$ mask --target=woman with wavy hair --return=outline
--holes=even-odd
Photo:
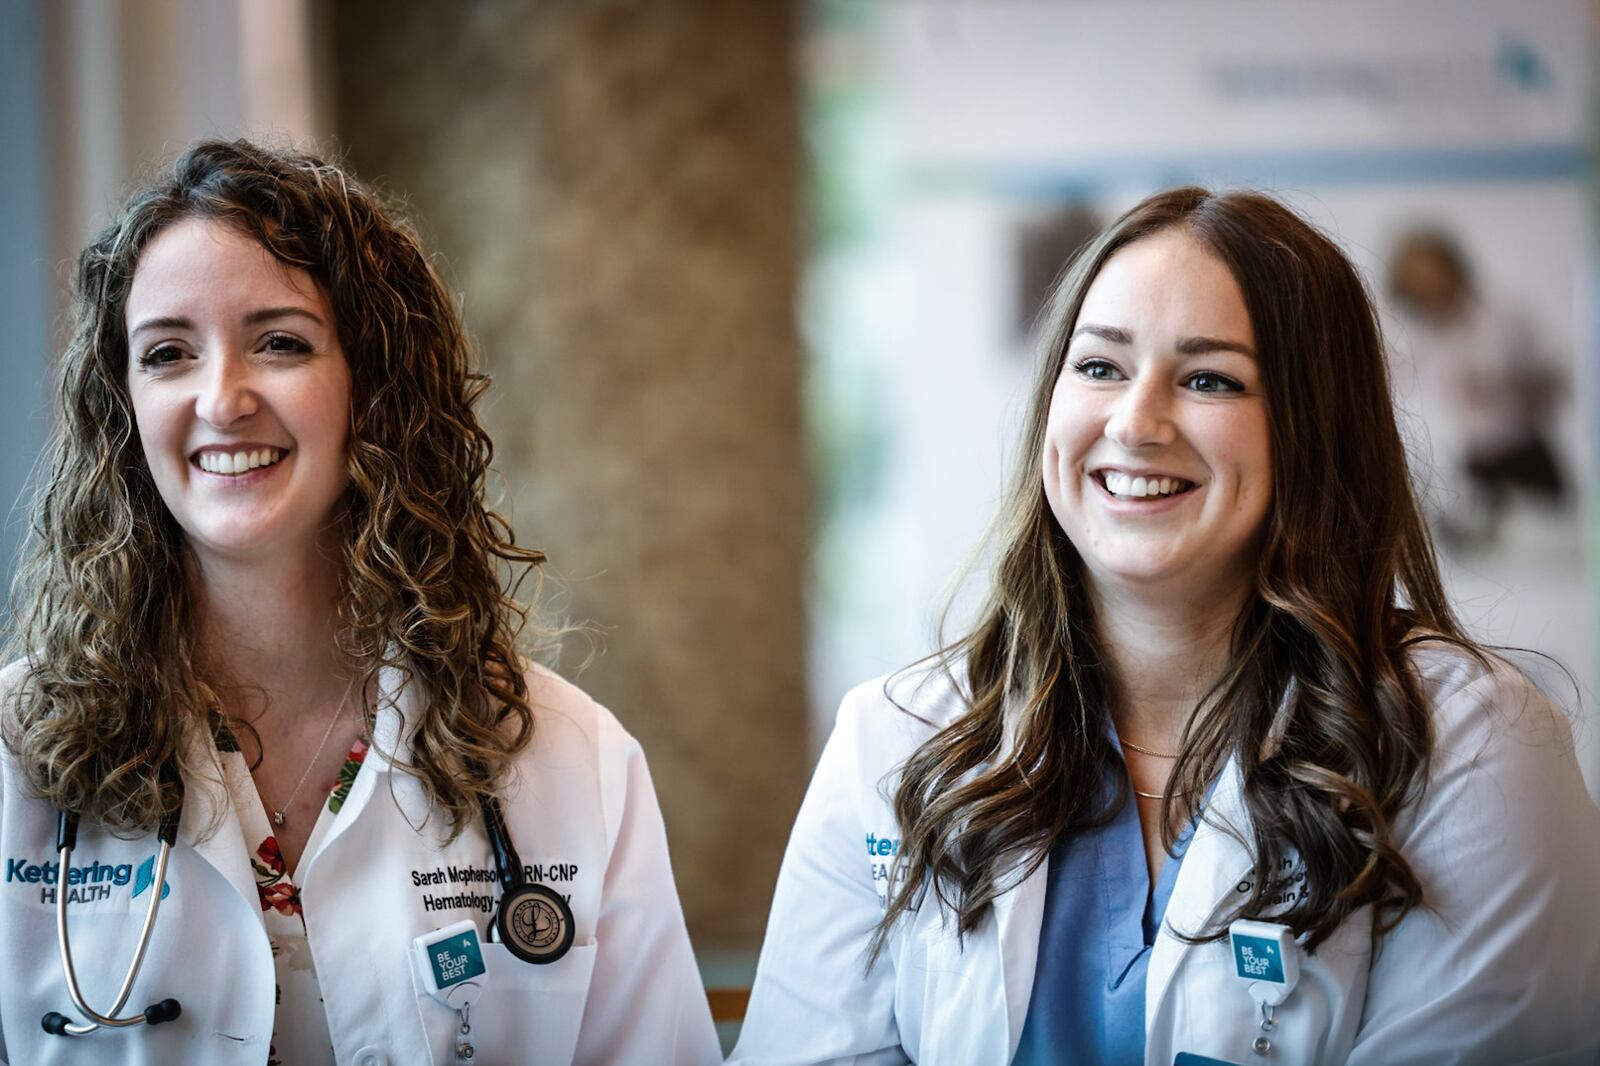
[[[528,611],[514,598],[518,582],[542,562],[484,502],[491,444],[473,409],[486,386],[453,303],[412,231],[339,165],[241,142],[201,142],[132,199],[78,261],[75,333],[58,369],[56,425],[34,511],[33,546],[14,588],[16,664],[6,672],[1,783],[0,1055],[14,1062],[307,1063],[715,1061],[718,1052],[672,881],[659,811],[640,749],[608,712],[517,650]]]
[[[1592,904],[1600,884],[1600,817],[1584,788],[1565,721],[1521,673],[1471,642],[1452,614],[1408,477],[1375,316],[1359,275],[1331,240],[1266,196],[1179,188],[1135,205],[1074,260],[1052,299],[1019,468],[1001,517],[990,598],[974,629],[922,666],[851,692],[823,755],[785,857],[737,1062],[755,1063],[1481,1063],[1589,1061],[1600,1039],[1600,930]]]

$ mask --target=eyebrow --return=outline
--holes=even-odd
[[[289,305],[285,306],[264,308],[253,311],[244,316],[242,323],[248,326],[289,317],[303,317],[321,326],[327,325],[319,315],[307,308]],[[171,329],[194,330],[195,326],[193,320],[179,316],[159,316],[144,320],[129,332],[131,337],[149,329]]]
[[[1183,355],[1195,355],[1218,351],[1231,351],[1253,358],[1257,355],[1252,348],[1240,342],[1215,337],[1194,336],[1180,338],[1174,347],[1177,353]],[[1114,344],[1129,345],[1133,343],[1133,336],[1129,331],[1116,327],[1093,324],[1085,324],[1075,328],[1068,344],[1082,336],[1093,336]]]

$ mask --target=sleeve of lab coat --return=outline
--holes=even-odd
[[[1581,779],[1567,722],[1523,676],[1503,667],[1466,685],[1439,705],[1430,785],[1408,823],[1399,824],[1402,849],[1424,887],[1423,905],[1380,941],[1372,966],[1362,1022],[1348,1062],[1354,1066],[1436,1063],[1595,1062],[1600,1038],[1600,817]]]
[[[616,734],[607,740],[625,749],[622,759],[603,759],[602,799],[615,834],[603,882],[601,906],[595,934],[598,951],[573,1062],[601,1066],[626,1063],[695,1064],[721,1063],[722,1056],[686,928],[671,869],[663,820],[642,749],[608,718],[607,725]]]
[[[729,1062],[752,1066],[811,1063],[887,1064],[909,1061],[901,1046],[894,1010],[895,978],[890,950],[885,950],[869,970],[865,965],[868,943],[883,913],[866,853],[867,833],[889,831],[889,827],[864,824],[882,773],[862,736],[863,703],[872,698],[861,688],[847,697],[805,797],[782,862],[752,995],[739,1042]]]

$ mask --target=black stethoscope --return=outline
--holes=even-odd
[[[56,921],[59,950],[69,995],[88,1023],[75,1023],[58,1011],[47,1012],[40,1021],[45,1032],[63,1036],[87,1035],[102,1027],[122,1028],[142,1024],[157,1025],[177,1019],[183,1010],[177,999],[165,998],[136,1015],[118,1017],[128,999],[148,949],[166,881],[169,858],[176,841],[184,796],[183,782],[175,770],[162,770],[162,782],[178,790],[176,810],[161,819],[156,833],[160,845],[155,864],[153,890],[131,963],[111,1009],[103,1015],[88,1005],[79,986],[72,957],[68,927],[66,880],[79,826],[79,816],[74,812],[59,811],[57,844],[62,884],[56,900]],[[498,799],[486,795],[479,800],[502,892],[492,924],[491,941],[501,942],[515,956],[526,963],[547,964],[559,960],[572,948],[575,932],[574,916],[566,900],[547,886],[527,880],[521,859],[510,839]]]

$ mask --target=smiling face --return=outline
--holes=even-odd
[[[284,266],[253,239],[222,223],[188,218],[168,226],[151,241],[138,260],[127,302],[128,388],[144,456],[161,497],[200,557],[257,559],[274,552],[303,553],[314,548],[345,489],[351,377],[327,298],[306,272]]]
[[[1237,595],[1253,583],[1255,551],[1272,499],[1270,425],[1251,321],[1240,288],[1228,268],[1197,240],[1180,230],[1169,230],[1128,244],[1108,259],[1084,296],[1060,376],[1052,393],[1042,459],[1045,493],[1055,518],[1082,557],[1092,585],[1167,589],[1188,595]]]

